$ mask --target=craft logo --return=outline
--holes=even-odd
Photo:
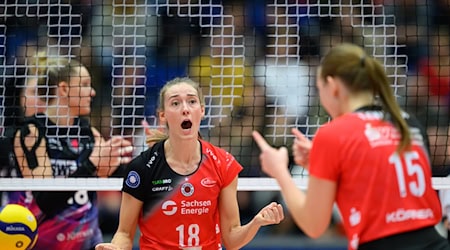
[[[168,192],[173,190],[173,188],[170,184],[172,183],[172,179],[168,178],[169,179],[162,179],[152,180],[152,186],[153,184],[152,191],[155,192]]]
[[[169,192],[173,190],[173,187],[169,185],[167,186],[160,186],[152,187],[152,191],[155,192]]]

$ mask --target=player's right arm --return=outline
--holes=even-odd
[[[281,191],[284,200],[295,222],[303,231],[307,235],[312,238],[316,238],[322,235],[329,226],[331,218],[332,210],[336,195],[337,186],[336,182],[315,177],[311,175],[308,182],[307,193],[304,192],[297,187],[288,168],[288,151],[284,146],[279,149],[271,147],[259,133],[255,131],[253,134],[254,139],[261,151],[260,159],[262,170],[271,177],[276,179]]]
[[[112,239],[111,243],[103,243],[96,246],[95,250],[131,250],[133,247],[133,242],[141,209],[143,205],[143,202],[135,198],[126,192],[122,192],[122,199],[121,203],[119,221],[119,225],[117,230]]]

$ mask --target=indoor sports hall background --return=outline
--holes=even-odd
[[[39,50],[79,59],[90,69],[96,94],[90,121],[107,138],[117,134],[127,136],[137,147],[135,155],[145,149],[141,122],[145,120],[153,127],[157,126],[156,114],[158,91],[165,82],[177,76],[189,76],[200,82],[207,100],[207,117],[203,120],[202,137],[231,152],[245,168],[241,175],[239,198],[243,222],[250,218],[269,200],[282,200],[273,183],[265,181],[259,167],[258,152],[251,136],[251,130],[260,130],[273,145],[291,147],[291,128],[297,128],[312,138],[317,128],[330,119],[319,104],[315,84],[315,73],[321,57],[334,44],[346,41],[362,45],[385,66],[402,107],[418,116],[429,132],[436,189],[448,189],[450,185],[446,178],[449,164],[450,42],[450,2],[445,0],[214,0],[6,0],[0,3],[0,129],[13,124],[20,118],[19,93],[26,79],[27,64],[34,53]],[[308,240],[288,217],[281,225],[266,227],[247,249],[346,249],[337,212],[329,231],[319,240]],[[87,184],[89,189],[100,191],[101,219],[102,227],[107,237],[116,229],[119,200],[120,180],[112,179],[95,182],[65,182],[65,186],[36,180],[24,183],[14,181],[9,184],[31,189],[36,188],[52,190]],[[299,166],[291,165],[292,172],[300,181],[307,179],[307,173]],[[0,191],[8,189],[5,182],[1,182]]]

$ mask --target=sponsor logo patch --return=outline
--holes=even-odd
[[[126,179],[126,185],[130,187],[131,188],[135,188],[139,186],[140,182],[140,178],[139,174],[135,171],[130,171]]]
[[[165,215],[174,215],[176,213],[177,209],[176,203],[175,202],[171,200],[168,200],[164,202],[161,207],[162,211]]]
[[[191,196],[194,192],[194,186],[190,183],[187,182],[185,183],[181,186],[181,191],[184,196],[187,197]]]
[[[210,188],[214,187],[216,185],[216,181],[211,179],[207,177],[201,180],[201,185],[205,187]]]

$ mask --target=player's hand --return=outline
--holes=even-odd
[[[287,173],[290,175],[288,168],[289,161],[288,156],[288,151],[286,147],[282,147],[278,149],[271,147],[266,141],[257,131],[253,131],[252,135],[256,143],[261,151],[260,156],[260,160],[262,169],[265,173],[271,177],[278,179],[277,177]]]
[[[262,226],[275,224],[279,224],[284,218],[284,214],[283,207],[275,202],[272,202],[259,211],[259,212],[255,217],[255,218],[261,225]]]
[[[95,246],[95,250],[124,250],[124,249],[115,245],[111,243],[100,243]]]
[[[299,131],[300,130],[294,128],[293,130],[292,128],[292,133],[295,137],[292,147],[293,157],[295,163],[307,169],[309,165],[309,153],[311,149],[312,145],[312,141],[305,137],[305,135]]]
[[[93,131],[96,138],[95,145],[91,154],[89,158],[92,162],[97,168],[97,175],[103,177],[107,177],[116,170],[119,165],[129,163],[132,159],[132,153],[134,149],[130,141],[120,136],[114,136],[108,140],[104,140],[97,131]]]

